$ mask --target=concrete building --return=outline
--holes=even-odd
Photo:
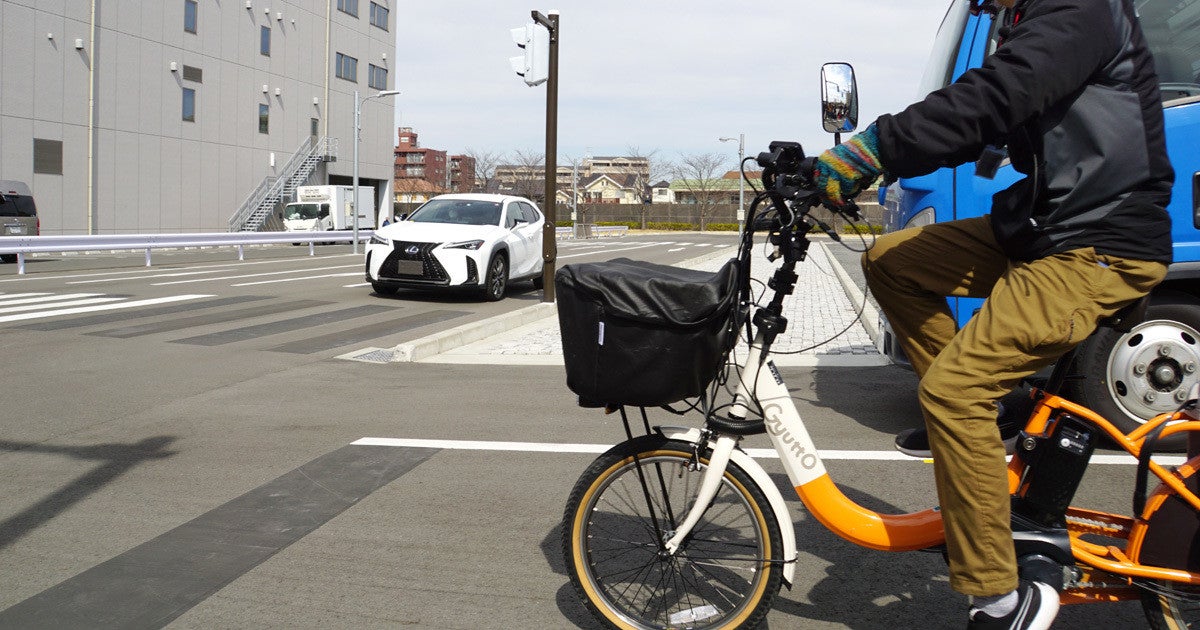
[[[360,184],[376,186],[376,206],[391,205],[393,97],[367,98],[396,85],[389,61],[396,47],[395,0],[0,0],[0,178],[27,181],[38,204],[42,234],[190,232],[245,229],[234,215],[257,196],[268,207],[288,200],[288,187],[301,184],[351,184],[355,91],[361,94]]]

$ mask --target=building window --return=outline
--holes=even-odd
[[[195,89],[184,87],[182,90],[182,120],[191,122],[195,121]]]
[[[271,42],[271,29],[265,25],[260,28],[260,53],[266,56],[270,56]]]
[[[185,0],[184,13],[184,27],[185,31],[193,34],[197,32],[197,0]]]
[[[338,10],[351,15],[357,18],[358,16],[358,0],[338,0],[337,5]]]
[[[63,153],[63,141],[33,138],[33,173],[63,175],[62,159]]]
[[[369,69],[368,86],[374,89],[383,90],[387,90],[387,69],[369,63]]]
[[[269,134],[269,105],[265,104],[259,104],[259,121],[258,125],[259,133],[265,134]]]
[[[310,135],[316,137],[319,133],[319,118],[310,118]]]
[[[342,53],[337,53],[336,58],[336,64],[335,75],[339,78],[357,82],[357,59]]]
[[[389,9],[371,1],[370,8],[370,24],[386,31],[388,30],[388,21]]]

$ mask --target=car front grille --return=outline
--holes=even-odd
[[[441,243],[424,243],[400,241],[394,241],[392,250],[383,261],[378,273],[380,277],[393,278],[409,280],[421,280],[437,282],[448,282],[449,278],[444,268],[431,252]],[[413,262],[420,262],[419,272]]]

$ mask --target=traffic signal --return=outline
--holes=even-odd
[[[524,50],[524,55],[509,58],[515,72],[523,78],[525,83],[530,86],[536,86],[548,80],[549,31],[544,28],[540,28],[534,23],[528,23],[523,27],[511,29],[512,38],[517,45]]]

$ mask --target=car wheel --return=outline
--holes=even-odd
[[[493,255],[488,264],[484,288],[484,296],[487,301],[500,301],[504,296],[507,283],[507,260],[503,253],[498,253]]]
[[[1084,405],[1108,419],[1126,434],[1159,414],[1173,411],[1185,401],[1189,391],[1200,379],[1200,303],[1192,296],[1176,292],[1165,292],[1153,297],[1144,321],[1125,334],[1109,329],[1095,334],[1082,344],[1077,352],[1073,372],[1083,374],[1085,378],[1069,383],[1065,390],[1066,397]],[[1186,435],[1174,435],[1160,442],[1159,449],[1180,450],[1185,447]]]
[[[542,290],[544,287],[544,269],[532,278],[533,288],[536,290]]]
[[[371,285],[375,293],[381,295],[393,295],[397,293],[399,287],[384,284],[376,282],[372,282]]]

